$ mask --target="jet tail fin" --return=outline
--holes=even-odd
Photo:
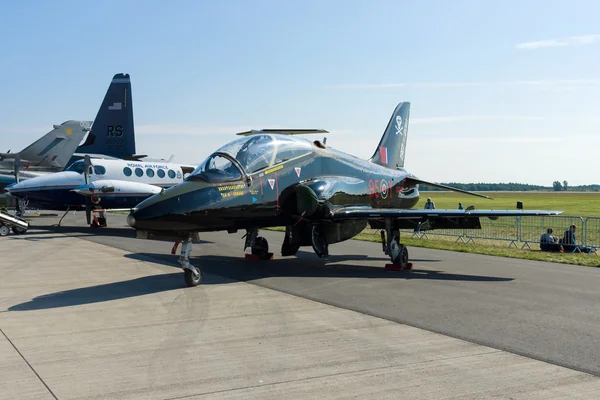
[[[395,169],[404,167],[406,145],[410,110],[410,102],[401,102],[396,107],[381,139],[376,151],[369,161],[386,167]]]
[[[133,115],[131,84],[129,74],[116,74],[113,78],[92,126],[92,130],[83,144],[77,148],[76,153],[86,153],[101,154],[118,158],[125,158],[136,154]]]
[[[90,129],[93,121],[78,121],[70,120],[58,125],[53,125],[54,129],[18,153],[2,154],[3,159],[18,157],[29,162],[33,165],[47,167],[64,168],[73,154],[75,150]]]

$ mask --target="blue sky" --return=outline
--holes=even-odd
[[[21,149],[56,124],[69,119],[93,120],[112,76],[119,72],[131,74],[138,152],[160,158],[175,154],[178,162],[199,163],[216,147],[234,138],[233,134],[243,129],[273,127],[329,129],[328,144],[366,158],[372,154],[396,104],[404,99],[412,102],[406,167],[421,178],[436,181],[524,182],[550,185],[555,180],[567,180],[572,184],[600,183],[600,134],[600,2],[590,1],[306,1],[301,2],[265,1],[59,1],[26,1],[4,3],[0,19],[0,88],[2,94],[0,116],[1,151]]]

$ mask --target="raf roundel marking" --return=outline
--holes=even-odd
[[[388,182],[383,179],[382,178],[380,187],[381,189],[381,197],[384,199],[386,199],[388,195]]]

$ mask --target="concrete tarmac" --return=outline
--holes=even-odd
[[[262,231],[275,255],[275,260],[265,263],[248,263],[243,258],[243,232],[230,235],[224,232],[200,235],[204,243],[193,246],[193,261],[210,273],[252,283],[310,299],[444,334],[576,369],[600,376],[600,269],[570,265],[504,258],[418,248],[408,248],[414,266],[413,272],[389,272],[382,269],[389,259],[382,253],[380,244],[358,241],[348,241],[330,246],[331,260],[326,263],[316,257],[310,248],[302,248],[296,257],[281,257],[279,251],[283,238],[282,232]],[[131,257],[153,256],[173,266],[177,257],[169,255],[173,243],[133,239],[134,231],[125,225],[125,215],[109,216],[110,229],[97,233],[84,226],[83,213],[67,216],[64,232],[132,252]],[[38,224],[47,225],[57,219],[40,219]]]
[[[171,266],[174,256],[165,256],[172,244],[131,239],[129,231],[120,227],[103,230],[101,235],[89,236],[89,228],[67,228],[39,231],[31,230],[25,235],[0,238],[0,399],[79,399],[274,398],[378,398],[452,399],[513,398],[524,399],[599,398],[600,380],[596,376],[435,333],[350,310],[361,306],[365,291],[378,300],[383,311],[395,284],[398,300],[393,303],[398,311],[406,309],[407,293],[431,290],[436,285],[443,295],[445,286],[458,284],[474,297],[478,290],[469,290],[469,284],[487,286],[489,295],[494,296],[493,286],[511,284],[521,277],[482,279],[483,273],[466,280],[457,279],[469,275],[464,271],[415,272],[424,275],[452,275],[449,279],[408,278],[401,273],[389,273],[368,265],[385,263],[385,258],[371,260],[345,255],[336,255],[328,266],[304,253],[298,258],[283,259],[266,264],[241,262],[241,236],[205,235],[206,242],[195,248],[195,261],[203,262],[205,273],[203,286],[184,289],[182,273]],[[352,289],[337,300],[349,303],[341,308],[303,298],[332,293],[336,296]],[[299,297],[258,286],[282,286],[284,291],[306,292]],[[369,243],[350,242],[353,255]],[[115,226],[123,221],[121,216],[108,217]],[[425,261],[417,261],[417,270],[427,270]],[[241,275],[241,281],[223,275]]]

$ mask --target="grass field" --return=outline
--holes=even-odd
[[[460,201],[465,208],[472,205],[477,209],[515,209],[517,201],[522,201],[525,209],[534,209],[557,210],[564,211],[563,215],[576,216],[600,216],[600,193],[594,192],[481,192],[493,198],[493,200],[486,199],[450,192],[421,192],[421,200],[414,208],[423,208],[427,197],[431,197],[438,209],[456,209]]]

